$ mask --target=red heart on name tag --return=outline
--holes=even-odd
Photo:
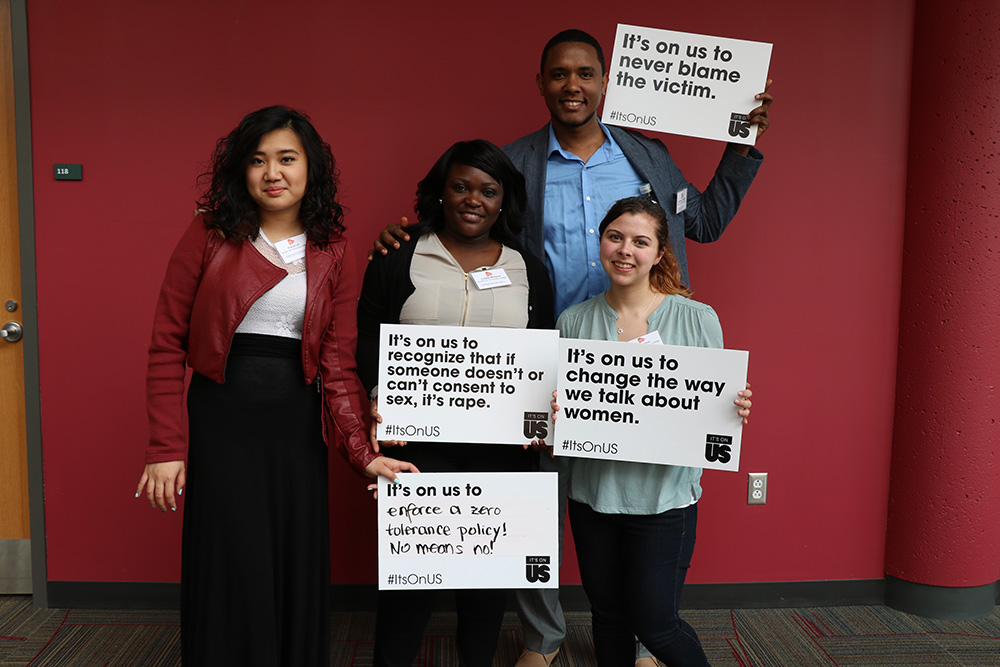
[[[643,337],[639,337],[638,339],[637,337],[637,342],[642,343],[643,343],[645,339]]]
[[[487,277],[492,276],[492,273],[488,271],[486,271],[485,274]]]

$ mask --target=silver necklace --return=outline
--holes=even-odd
[[[639,316],[633,318],[632,322],[636,321],[644,316],[652,305],[656,298],[657,294],[654,293],[653,297]],[[620,325],[617,329],[617,333],[620,335],[624,333],[624,327]]]

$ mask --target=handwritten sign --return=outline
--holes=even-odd
[[[547,436],[550,423],[550,402],[555,379],[558,331],[545,330],[399,325],[382,324],[381,331],[379,374],[378,409],[384,421],[377,427],[379,440],[407,440],[521,445]]]
[[[609,81],[602,120],[610,124],[751,145],[756,142],[756,131],[747,121],[747,114],[760,104],[753,97],[764,90],[772,48],[770,44],[619,24],[609,71]]]
[[[379,589],[558,588],[557,473],[530,473],[425,473],[400,475],[401,484],[393,484],[381,476],[378,481],[378,521]]]
[[[748,352],[742,351],[666,345],[561,339],[558,378],[558,414],[553,442],[557,455],[678,465],[733,471],[738,471],[742,429],[742,421],[733,402],[746,382]]]

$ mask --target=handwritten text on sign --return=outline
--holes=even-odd
[[[555,383],[556,361],[552,353],[557,347],[558,331],[545,330],[400,325],[381,325],[379,373],[378,410],[384,421],[377,426],[379,440],[407,440],[521,445],[536,439],[545,439],[549,430],[551,393]]]
[[[617,125],[751,145],[756,141],[756,129],[747,122],[747,114],[761,104],[753,98],[765,88],[771,51],[770,44],[619,24],[609,74],[609,82],[602,121]]]
[[[558,413],[553,443],[557,455],[678,465],[733,471],[738,471],[742,423],[733,402],[746,382],[748,355],[746,351],[677,346],[566,339],[561,339],[558,378]]]
[[[557,473],[420,473],[400,475],[401,484],[393,484],[381,476],[378,481],[378,521],[379,589],[476,588],[557,588],[558,582]]]

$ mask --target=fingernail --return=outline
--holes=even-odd
[[[182,495],[183,493],[183,488],[182,488],[178,490],[178,495]]]
[[[164,509],[160,511],[162,511],[162,513],[166,513],[166,510]]]
[[[134,497],[137,498],[139,497],[139,493],[137,492],[136,492]]]
[[[171,511],[177,512],[176,511],[176,507],[171,507]]]
[[[397,477],[393,479],[393,483],[396,484],[401,484],[401,482],[398,477]]]

